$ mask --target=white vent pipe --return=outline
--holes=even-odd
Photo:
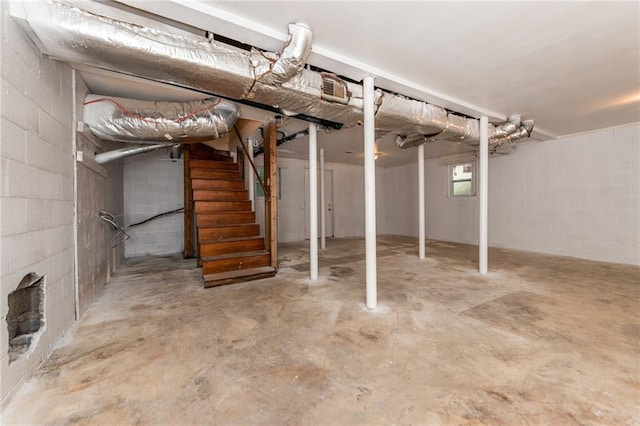
[[[95,155],[95,159],[96,163],[101,164],[124,158],[149,152],[165,148],[179,147],[179,144],[171,143],[164,143],[162,144],[155,144],[140,146],[127,147],[102,153]]]

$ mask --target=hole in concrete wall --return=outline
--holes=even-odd
[[[45,321],[44,314],[44,299],[45,277],[32,272],[23,277],[16,289],[8,295],[8,313],[6,318],[7,322],[9,341],[8,354],[10,363],[14,361],[27,352],[37,339],[38,334],[44,325]]]

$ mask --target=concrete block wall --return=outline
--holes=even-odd
[[[640,265],[640,124],[635,124],[545,142],[521,145],[513,156],[495,158],[490,161],[489,178],[489,241],[491,245],[591,259]]]
[[[489,245],[494,246],[597,260],[640,265],[640,124],[634,124],[543,142],[521,144],[513,155],[491,157],[489,163]],[[427,205],[426,212],[427,237],[440,240],[478,244],[478,197],[448,198],[448,167],[440,164],[438,159],[426,160],[425,180]],[[386,232],[417,237],[417,210],[417,162],[402,166],[385,169],[384,180],[386,203]]]
[[[160,150],[124,159],[123,174],[124,214],[124,223],[128,225],[148,218],[157,214],[183,207],[183,162],[179,160],[175,162],[170,161],[166,151]],[[183,249],[183,214],[176,214],[158,219],[127,231],[132,238],[125,242],[125,257],[131,257],[147,255],[159,255],[181,253]]]
[[[0,161],[0,275],[1,279],[0,310],[0,399],[3,406],[10,396],[47,355],[55,342],[75,319],[73,259],[73,170],[74,164],[72,150],[72,74],[69,66],[40,55],[37,48],[9,16],[6,2],[0,2],[1,21],[0,52],[2,63]],[[45,325],[42,334],[29,352],[9,365],[7,356],[8,340],[6,317],[8,310],[8,294],[13,291],[23,277],[32,271],[45,276]]]
[[[83,162],[76,162],[77,172],[77,186],[78,286],[78,306],[79,316],[83,315],[89,307],[102,293],[109,278],[118,265],[124,253],[122,245],[111,248],[111,242],[114,232],[111,226],[100,219],[98,211],[105,210],[114,215],[117,221],[123,221],[123,196],[122,192],[123,178],[123,161],[115,161],[98,166],[94,160],[94,153],[120,148],[122,144],[97,140],[88,132],[76,132],[76,150],[83,153]],[[89,90],[80,75],[76,72],[75,104],[77,121],[83,121],[83,105],[85,97]]]

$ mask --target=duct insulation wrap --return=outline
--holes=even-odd
[[[282,52],[278,55],[253,49],[251,53],[251,61],[255,69],[256,81],[263,84],[274,85],[279,85],[289,80],[297,74],[303,67],[312,47],[312,32],[306,24],[289,24],[289,38]]]
[[[125,142],[195,142],[216,139],[224,136],[230,132],[238,118],[238,109],[234,104],[214,98],[200,101],[182,102],[159,102],[87,95],[84,103],[83,120],[95,136],[107,140]]]
[[[50,55],[66,61],[80,63],[152,79],[159,81],[210,92],[214,84],[216,94],[240,99],[251,87],[254,81],[253,68],[250,63],[248,54],[196,36],[190,37],[177,35],[92,14],[74,7],[50,1],[43,2],[25,1],[24,6],[28,23]]]
[[[268,85],[258,82],[254,88],[255,100],[263,104],[289,111],[293,111],[314,117],[345,124],[354,124],[363,118],[362,106],[358,106],[358,98],[352,95],[347,105],[326,100],[321,98],[322,93],[323,81],[321,74],[310,70],[302,69],[299,73],[288,81],[279,86]],[[354,85],[346,87],[352,87],[356,95],[362,96],[361,86]]]
[[[50,55],[65,61],[86,64],[239,100],[247,99],[255,103],[319,119],[337,122],[349,127],[361,122],[363,115],[362,85],[343,82],[347,89],[338,102],[331,99],[336,94],[323,95],[323,78],[320,73],[302,68],[311,49],[312,31],[304,24],[290,24],[289,29],[290,36],[281,53],[252,51],[247,52],[197,36],[184,36],[144,27],[93,14],[71,6],[49,0],[42,2],[24,1],[25,18],[29,28],[27,33],[36,37],[34,41]],[[376,129],[403,135],[427,135],[429,139],[460,141],[472,145],[479,144],[479,126],[477,120],[450,113],[441,107],[392,94],[376,91]],[[498,131],[494,125],[489,126],[490,139],[519,136],[524,132],[512,129],[513,122]]]
[[[380,92],[378,99],[379,106],[375,115],[376,125],[376,129],[387,129],[391,128],[401,134],[407,135],[411,134],[432,135],[438,134],[447,128],[447,114],[444,108],[422,102],[409,99],[393,94]]]

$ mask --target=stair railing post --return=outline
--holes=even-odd
[[[278,257],[277,245],[278,239],[277,234],[278,230],[277,225],[277,199],[278,195],[277,152],[276,127],[275,121],[270,120],[264,133],[264,167],[266,186],[269,191],[265,191],[265,230],[266,244],[271,256],[271,265],[277,272],[278,266]]]

